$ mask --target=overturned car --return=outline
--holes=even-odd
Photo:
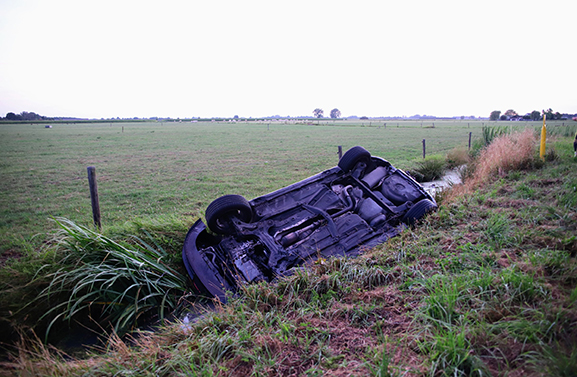
[[[226,300],[225,291],[235,292],[240,285],[253,282],[271,281],[277,277],[291,274],[293,269],[316,259],[334,256],[356,256],[362,247],[373,247],[397,235],[408,225],[412,225],[431,211],[437,208],[435,201],[417,182],[401,170],[395,168],[386,160],[373,156],[362,147],[356,146],[346,152],[335,167],[276,191],[248,201],[240,195],[226,195],[215,200],[208,206],[205,214],[207,226],[200,219],[191,227],[186,237],[183,249],[183,260],[195,288],[199,294]]]

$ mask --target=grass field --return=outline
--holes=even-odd
[[[457,146],[467,147],[470,131],[475,139],[480,135],[482,126],[489,123],[478,121],[446,121],[424,122],[396,121],[321,121],[316,124],[272,122],[127,123],[71,124],[53,123],[49,130],[42,124],[0,125],[0,252],[17,251],[40,242],[41,237],[30,243],[31,236],[44,232],[52,226],[47,219],[53,216],[63,216],[88,226],[92,221],[87,175],[87,166],[95,166],[98,184],[103,226],[110,226],[137,218],[153,218],[171,216],[197,218],[210,202],[223,194],[238,193],[250,199],[279,188],[336,165],[338,161],[337,148],[340,144],[344,151],[355,145],[362,145],[372,153],[387,159],[398,167],[406,169],[422,157],[422,140],[426,139],[427,155],[443,154]],[[513,126],[539,125],[539,123],[522,123]]]
[[[136,217],[165,216],[198,216],[214,198],[227,193],[238,193],[251,198],[284,186],[335,165],[338,161],[337,146],[342,145],[344,150],[359,143],[376,155],[384,156],[404,168],[421,155],[421,140],[426,137],[431,153],[443,152],[459,144],[464,145],[468,142],[468,129],[463,124],[451,123],[422,129],[414,123],[383,127],[347,123],[342,125],[304,125],[269,123],[174,123],[53,124],[53,128],[47,129],[42,125],[25,124],[0,126],[0,233],[2,252],[17,247],[34,234],[47,230],[50,216],[64,216],[84,224],[91,224],[91,213],[86,167],[96,166],[103,225],[107,226]],[[478,132],[478,127],[473,125],[472,132]]]

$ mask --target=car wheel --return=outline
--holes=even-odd
[[[412,206],[409,210],[404,216],[402,220],[406,225],[412,226],[419,220],[423,218],[427,213],[434,211],[438,206],[429,199],[423,199]]]
[[[360,146],[356,146],[351,148],[343,155],[338,164],[338,166],[343,172],[347,173],[353,169],[358,162],[364,159],[369,161],[371,154],[367,150]]]
[[[252,218],[252,208],[249,202],[243,197],[239,195],[225,195],[215,200],[208,206],[205,214],[208,227],[211,231],[220,234],[230,234],[233,230],[231,220],[235,217],[245,222],[250,222]]]

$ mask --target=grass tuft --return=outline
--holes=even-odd
[[[577,348],[569,349],[570,350],[565,349],[559,345],[555,347],[549,347],[545,349],[546,365],[546,371],[550,376],[565,377],[572,377],[577,376]]]
[[[434,336],[431,344],[432,352],[432,359],[433,363],[429,375],[456,376],[476,376],[481,377],[487,374],[479,359],[474,354],[469,341],[467,338],[466,329],[458,327],[443,331]]]
[[[446,168],[446,161],[442,157],[436,156],[432,156],[416,163],[417,167],[414,169],[415,175],[418,180],[422,182],[427,182],[435,180],[440,178],[444,172]]]
[[[58,320],[73,320],[91,313],[102,326],[112,322],[115,331],[122,333],[129,330],[141,322],[154,318],[163,319],[177,304],[178,299],[186,289],[186,278],[163,261],[168,257],[164,250],[154,248],[138,237],[133,237],[133,244],[123,244],[64,218],[56,218],[55,223],[61,228],[55,235],[54,240],[56,247],[64,256],[57,263],[63,267],[47,276],[51,283],[38,295],[38,300],[50,302],[52,307],[44,316],[52,318],[47,330],[47,336],[54,323]]]

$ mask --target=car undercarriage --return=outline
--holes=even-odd
[[[213,201],[206,210],[206,225],[199,219],[188,232],[183,249],[183,259],[196,291],[200,294],[226,301],[226,292],[236,292],[241,284],[265,281],[270,282],[280,276],[290,275],[295,269],[319,258],[347,256],[356,256],[364,249],[376,246],[399,234],[407,226],[412,226],[429,212],[437,208],[435,201],[419,184],[403,171],[395,168],[386,160],[372,156],[364,148],[357,146],[348,150],[335,167],[276,191],[248,201],[239,195],[226,195]]]

